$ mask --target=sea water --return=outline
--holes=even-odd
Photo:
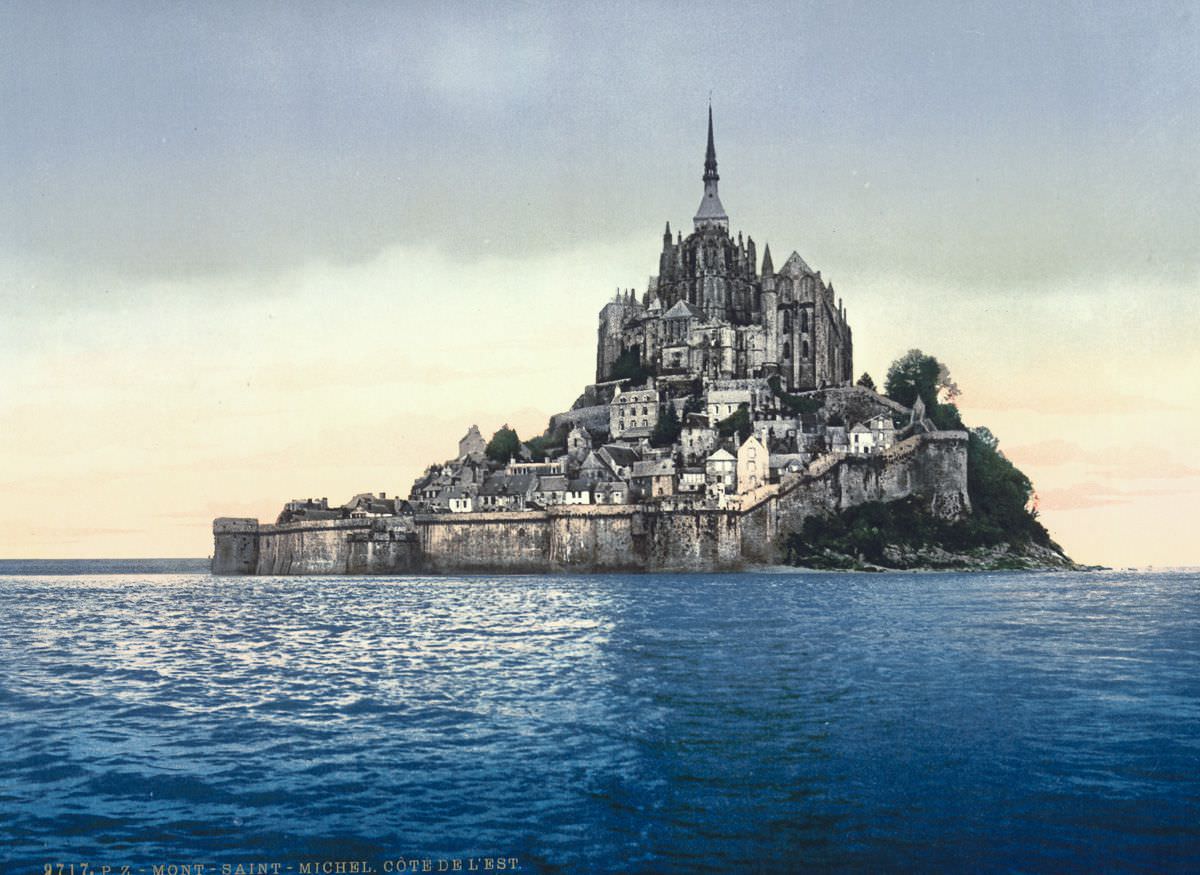
[[[175,872],[269,865],[282,872],[356,860],[369,871],[480,871],[501,865],[525,872],[978,871],[1200,871],[1200,574],[1187,572],[644,575],[358,578],[213,578],[198,564],[7,563],[0,572],[0,872],[46,872],[46,865]]]

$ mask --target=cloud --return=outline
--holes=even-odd
[[[1061,511],[1086,509],[1128,504],[1142,498],[1159,498],[1197,493],[1200,489],[1197,484],[1179,483],[1157,487],[1128,489],[1119,487],[1110,482],[1089,481],[1062,488],[1049,489],[1038,493],[1038,507],[1040,511]]]
[[[1189,408],[1175,401],[1151,395],[1139,395],[1105,392],[1101,386],[1093,389],[1072,387],[1060,390],[1032,387],[1018,391],[1002,386],[987,386],[986,384],[963,394],[962,404],[982,410],[1026,410],[1037,413],[1057,415],[1107,415],[1181,411]]]
[[[1174,479],[1200,477],[1200,467],[1180,461],[1166,448],[1144,444],[1115,445],[1099,449],[1087,449],[1077,443],[1056,438],[1001,450],[1019,466],[1052,467],[1075,465],[1082,466],[1093,472],[1103,474],[1115,479],[1135,480],[1154,479]]]

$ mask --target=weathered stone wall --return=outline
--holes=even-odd
[[[403,518],[383,518],[297,522],[281,525],[259,525],[255,519],[222,519],[214,520],[214,550],[212,570],[215,574],[289,575],[402,573],[419,569],[419,554],[411,520]]]
[[[644,533],[644,515],[639,508],[628,506],[556,508],[550,514],[549,566],[556,570],[598,571],[646,570],[647,554]]]
[[[745,512],[742,518],[742,549],[746,560],[754,562],[775,562],[780,560],[781,536],[800,531],[806,518],[818,514],[834,513],[868,501],[891,501],[913,496],[920,497],[933,512],[952,519],[970,510],[967,488],[967,432],[939,432],[911,438],[876,456],[845,456],[816,476],[804,475],[784,483],[777,494]]]
[[[840,417],[847,426],[863,421],[882,413],[901,417],[906,421],[912,411],[887,397],[863,387],[854,386],[795,393],[798,397],[822,400],[823,415],[827,417]]]
[[[607,431],[609,427],[609,408],[608,404],[578,408],[573,410],[555,414],[551,417],[549,425],[552,431],[564,425],[568,427],[581,426],[593,432]]]
[[[875,457],[848,456],[832,462],[817,475],[790,476],[780,484],[746,496],[739,508],[657,511],[638,505],[559,507],[543,512],[482,513],[305,522],[260,527],[255,520],[221,518],[214,522],[214,574],[372,574],[477,572],[538,573],[561,571],[731,571],[746,564],[779,562],[782,536],[800,530],[807,516],[834,512],[868,501],[890,501],[913,495],[921,497],[935,512],[951,518],[969,510],[966,485],[966,432],[943,432],[911,438]]]
[[[212,560],[212,572],[218,574],[255,574],[257,569],[259,543],[258,542],[259,527],[257,519],[249,518],[218,518],[213,522],[214,548]]]
[[[541,512],[447,514],[420,516],[416,521],[420,553],[425,569],[433,572],[476,571],[532,572],[546,570],[550,551],[549,516]]]
[[[703,571],[736,570],[744,564],[741,548],[740,514],[735,511],[709,510],[681,511],[666,513],[644,513],[646,563],[643,568],[649,571]]]

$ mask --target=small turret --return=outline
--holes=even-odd
[[[764,253],[761,273],[763,277],[774,276],[774,269],[769,244],[766,244],[764,248]]]

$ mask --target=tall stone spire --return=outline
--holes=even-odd
[[[710,181],[717,182],[719,179],[714,141],[712,111],[710,102],[708,109],[708,120],[707,145],[705,163],[705,171],[703,179],[706,183]]]
[[[703,180],[704,184],[704,192],[700,206],[694,218],[694,225],[697,230],[704,228],[717,228],[728,230],[728,219],[718,194],[718,183],[719,179],[714,141],[711,102],[708,111],[708,136]]]

